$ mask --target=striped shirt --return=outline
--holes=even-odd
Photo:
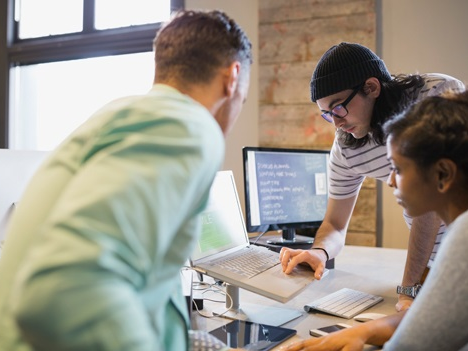
[[[330,157],[329,197],[335,199],[345,199],[357,195],[365,178],[369,177],[385,182],[390,174],[391,166],[387,156],[386,146],[377,144],[376,142],[372,141],[361,147],[355,149],[342,145],[338,138],[335,138]],[[418,94],[417,101],[429,96],[435,96],[449,90],[460,92],[465,90],[464,84],[460,81],[452,77],[441,74],[424,74],[425,84],[420,90]],[[434,258],[445,231],[445,225],[442,224],[439,230],[434,248],[428,266],[430,267]],[[404,215],[405,220],[409,228],[411,228],[412,220],[410,216]]]

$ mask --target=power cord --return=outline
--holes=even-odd
[[[258,241],[267,231],[266,229],[265,231],[264,231],[258,236],[257,237],[253,244],[255,245]]]
[[[203,295],[210,293],[220,294],[224,296],[229,299],[229,304],[223,312],[215,315],[214,313],[208,314],[204,313],[201,311],[198,303],[196,303],[195,298],[192,297],[192,304],[195,308],[198,314],[203,317],[208,318],[219,317],[229,312],[233,305],[233,300],[231,296],[226,291],[226,284],[221,282],[209,283],[205,282],[203,281],[193,282],[192,285],[192,289],[195,291],[199,291]],[[204,297],[203,296],[203,300],[209,301],[217,303],[225,303],[227,300],[218,300],[210,298]],[[191,270],[200,273],[187,265],[183,268],[186,270]]]
[[[216,314],[211,313],[211,314],[202,313],[196,303],[195,307],[199,315],[206,318],[220,317],[229,312],[233,305],[233,300],[231,296],[227,293],[225,289],[225,285],[221,286],[220,286],[216,284],[212,284],[202,283],[208,285],[208,287],[204,288],[202,294],[208,293],[210,292],[219,293],[223,294],[226,298],[229,298],[229,304],[223,312],[215,315]],[[204,298],[204,300],[219,303],[225,303],[225,301],[221,300],[217,300],[209,298]]]

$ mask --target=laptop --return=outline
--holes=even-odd
[[[284,303],[288,301],[297,295],[314,280],[313,272],[310,268],[301,266],[296,268],[290,275],[283,274],[278,253],[261,246],[250,245],[232,171],[218,171],[210,191],[209,201],[206,209],[202,214],[202,232],[191,258],[191,265],[197,271],[232,285]],[[271,268],[266,268],[261,273],[251,276],[246,276],[240,273],[232,272],[222,266],[219,260],[226,259],[232,260],[236,255],[244,255],[246,251],[252,256],[267,254],[273,256]]]
[[[44,160],[49,154],[49,152],[42,151],[22,150],[0,149],[0,209],[0,244],[5,239],[8,223],[15,209],[19,204],[21,197],[31,178]]]

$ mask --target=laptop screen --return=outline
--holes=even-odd
[[[202,231],[201,236],[192,255],[192,260],[197,260],[206,256],[244,245],[248,245],[248,236],[246,231],[241,207],[239,201],[232,171],[219,171],[216,176],[210,191],[207,207],[202,214]]]

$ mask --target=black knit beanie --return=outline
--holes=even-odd
[[[362,83],[367,79],[374,76],[382,81],[388,81],[392,79],[383,61],[374,53],[369,49],[359,44],[343,42],[330,48],[320,59],[312,76],[310,84],[311,100],[315,102],[320,99],[347,89],[350,89]]]

